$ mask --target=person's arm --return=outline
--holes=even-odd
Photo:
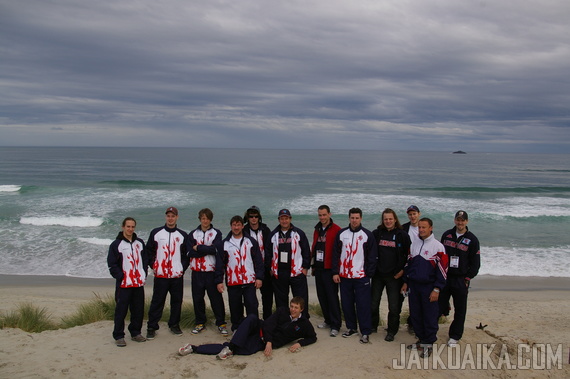
[[[155,240],[155,236],[157,231],[156,229],[152,231],[151,232],[148,239],[148,240],[146,244],[146,250],[147,250],[146,254],[148,261],[147,261],[150,266],[153,270],[153,266],[156,259],[157,250],[158,246],[156,241]]]
[[[475,277],[478,273],[480,268],[480,245],[478,240],[475,236],[471,234],[471,240],[468,251],[468,259],[469,265],[466,277],[465,279],[468,281]],[[467,285],[470,283],[466,283]]]
[[[118,280],[123,280],[124,274],[122,267],[122,257],[118,250],[118,241],[116,240],[110,245],[108,253],[107,262],[109,271],[112,277]]]
[[[187,247],[188,241],[188,234],[184,232],[180,231],[183,237],[183,242],[180,246],[180,250],[181,262],[183,268],[183,272],[184,272],[188,269],[190,260],[188,256],[188,251]]]
[[[256,289],[257,287],[257,281],[261,282],[264,278],[264,264],[258,243],[253,238],[249,238],[252,244],[251,251],[252,262],[253,261],[256,280]]]
[[[448,260],[448,256],[445,251],[443,245],[441,245],[441,249],[437,253],[436,265],[435,269],[436,279],[434,283],[434,288],[430,295],[430,302],[438,301],[439,295],[440,290],[444,288],[446,284],[447,280]]]
[[[309,243],[305,233],[304,232],[299,230],[300,238],[300,245],[302,257],[302,262],[303,274],[306,276],[311,265],[311,252]]]
[[[376,241],[373,235],[369,231],[368,236],[368,240],[364,246],[365,260],[366,265],[365,266],[365,270],[366,276],[370,278],[374,276],[376,269],[378,258],[378,251]]]
[[[332,254],[331,270],[333,277],[333,281],[338,284],[340,281],[339,270],[340,272],[340,260],[342,247],[342,243],[340,240],[340,230],[336,235],[334,242]]]

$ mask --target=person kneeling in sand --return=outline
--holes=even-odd
[[[217,355],[217,359],[223,360],[235,355],[250,355],[263,350],[266,357],[271,356],[273,348],[279,348],[290,342],[297,341],[288,350],[295,353],[299,348],[316,342],[317,337],[311,322],[301,315],[306,305],[302,297],[294,297],[290,303],[289,309],[281,307],[265,321],[261,320],[254,314],[249,314],[239,326],[229,343],[196,345],[188,344],[180,348],[178,353],[183,356],[193,353],[211,355]]]

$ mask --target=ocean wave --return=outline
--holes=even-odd
[[[156,181],[131,180],[114,180],[112,181],[101,181],[98,183],[103,184],[114,184],[119,186],[128,187],[152,186],[166,186],[175,184],[175,183]]]
[[[43,217],[23,217],[20,219],[20,223],[25,225],[42,226],[54,226],[77,227],[97,227],[102,225],[105,220],[101,218],[89,217],[76,217],[48,216]]]
[[[505,187],[501,188],[493,187],[435,187],[413,188],[413,190],[424,191],[454,192],[464,192],[487,193],[515,193],[519,194],[524,193],[555,193],[564,192],[562,193],[570,192],[570,187],[555,187],[538,186],[534,187]]]
[[[84,242],[95,245],[102,246],[108,246],[114,241],[110,239],[98,238],[94,237],[86,238],[81,238],[81,237],[77,240]]]
[[[17,185],[0,185],[0,192],[19,192],[22,187],[23,186]]]
[[[570,199],[558,197],[504,197],[488,200],[442,197],[402,195],[353,193],[339,193],[335,194],[318,194],[307,196],[300,196],[292,200],[288,199],[281,202],[279,206],[290,209],[294,214],[303,215],[314,215],[316,207],[322,204],[327,204],[335,214],[344,214],[352,207],[360,207],[365,214],[380,214],[384,208],[393,208],[399,216],[405,220],[405,211],[410,204],[415,204],[422,210],[422,214],[431,217],[442,215],[454,214],[458,209],[464,209],[472,216],[483,219],[500,220],[508,218],[526,219],[531,218],[551,217],[561,218],[570,217]]]
[[[487,247],[481,246],[481,268],[479,274],[484,274],[498,276],[520,276],[524,277],[528,276],[551,277],[570,277],[570,273],[567,268],[570,264],[570,246],[535,248],[507,247]]]

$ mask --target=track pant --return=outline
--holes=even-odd
[[[369,335],[371,332],[371,290],[370,277],[355,279],[341,278],[340,286],[341,302],[347,328],[357,330],[357,319],[360,326],[361,335]]]
[[[166,300],[167,294],[170,294],[170,317],[168,323],[168,327],[178,326],[180,322],[183,297],[183,292],[184,284],[183,277],[177,278],[158,278],[154,277],[153,293],[148,315],[148,328],[158,330],[159,328],[159,321],[161,320]]]
[[[308,297],[308,286],[306,276],[303,274],[293,277],[290,276],[290,270],[279,270],[277,278],[273,277],[273,287],[275,294],[275,299],[276,307],[289,307],[289,288],[290,286],[293,297],[298,296],[302,297],[305,302],[305,308],[302,313],[305,318],[309,319],[309,315],[308,310],[309,306]]]
[[[144,294],[144,287],[119,288],[119,282],[117,282],[115,293],[115,299],[116,303],[114,319],[114,323],[113,338],[116,340],[125,337],[124,327],[125,325],[125,318],[129,309],[131,314],[130,323],[128,329],[132,337],[140,335],[143,323],[145,295]]]
[[[198,354],[215,355],[219,353],[225,346],[232,345],[234,355],[250,355],[265,349],[265,344],[262,339],[260,331],[262,327],[263,323],[257,316],[250,314],[243,321],[235,332],[229,343],[219,344],[207,344],[193,347],[194,352]]]
[[[192,278],[191,285],[196,324],[202,324],[206,323],[206,306],[204,298],[207,292],[210,302],[210,304],[216,319],[216,325],[219,326],[226,323],[225,320],[225,307],[222,295],[218,290],[214,278],[215,273],[213,272],[192,271]]]
[[[464,326],[467,310],[468,286],[466,286],[464,277],[454,276],[448,276],[447,285],[442,289],[439,298],[439,302],[440,314],[447,315],[449,314],[450,302],[450,298],[453,298],[454,318],[449,329],[449,337],[457,340],[461,340],[464,330]]]
[[[430,302],[429,297],[434,287],[432,283],[418,283],[410,280],[408,286],[410,290],[409,295],[409,301],[410,313],[415,334],[421,344],[432,344],[437,341],[437,332],[439,328],[438,322],[439,316],[439,306],[438,301]]]
[[[372,316],[372,329],[377,330],[380,323],[380,314],[379,310],[383,291],[385,288],[388,301],[388,328],[387,332],[395,336],[399,330],[400,320],[400,315],[402,307],[403,297],[400,292],[403,282],[403,278],[395,279],[392,275],[388,276],[383,276],[377,272],[372,279],[372,303],[371,308]]]
[[[315,282],[317,295],[324,317],[324,321],[333,329],[340,330],[341,324],[342,323],[339,296],[339,287],[337,283],[334,283],[331,269],[315,269],[313,273],[315,278]]]
[[[228,296],[230,311],[230,317],[232,325],[230,330],[234,331],[238,328],[244,317],[243,311],[245,305],[246,316],[252,314],[258,317],[258,309],[259,303],[256,294],[255,284],[249,283],[251,284],[227,286]]]

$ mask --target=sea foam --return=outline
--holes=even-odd
[[[47,216],[45,217],[23,217],[19,220],[21,224],[38,226],[55,226],[78,227],[95,227],[99,226],[103,224],[104,220],[103,218],[87,217],[73,217],[51,216]]]
[[[16,192],[20,191],[21,187],[22,186],[16,185],[0,185],[0,192]]]

